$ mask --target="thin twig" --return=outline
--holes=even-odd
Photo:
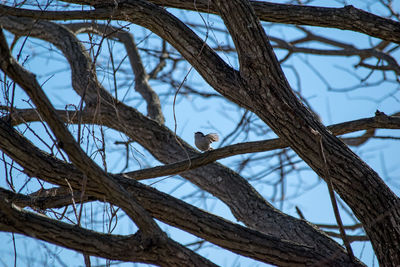
[[[320,147],[320,152],[324,163],[324,167],[325,179],[328,186],[328,190],[329,192],[330,198],[334,212],[335,218],[339,227],[340,234],[345,246],[351,261],[355,262],[354,254],[351,247],[350,243],[346,235],[342,220],[340,216],[340,213],[337,204],[333,187],[332,181],[329,170],[328,165],[325,154],[324,149],[323,143],[323,139],[322,135],[318,132],[316,132]]]

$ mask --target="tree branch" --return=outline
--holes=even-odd
[[[164,124],[165,119],[163,115],[159,98],[148,82],[149,77],[144,67],[133,37],[130,33],[125,31],[121,28],[117,28],[110,25],[107,25],[95,23],[72,23],[64,25],[76,34],[82,33],[84,32],[97,34],[106,38],[112,38],[117,40],[123,44],[128,55],[131,66],[135,76],[135,90],[144,98],[147,103],[147,108],[148,116],[162,124]]]
[[[269,125],[278,136],[287,140],[291,147],[317,174],[326,179],[325,175],[328,170],[335,190],[349,206],[357,217],[363,224],[366,231],[370,238],[380,263],[400,264],[400,258],[398,252],[398,245],[400,241],[400,233],[392,231],[399,227],[400,217],[400,200],[388,187],[377,174],[345,145],[328,131],[304,105],[299,101],[290,87],[278,63],[264,30],[254,13],[248,1],[233,0],[229,1],[216,1],[221,15],[231,35],[236,47],[240,62],[241,75],[244,79],[241,89],[252,99],[252,105],[250,109]],[[330,163],[327,169],[320,155],[318,143],[314,140],[316,135],[323,137],[326,158]],[[388,245],[382,250],[382,242]],[[387,216],[380,216],[386,211]],[[353,198],[356,193],[359,198]],[[377,227],[383,231],[376,231]],[[372,205],[375,209],[371,210]]]
[[[142,235],[140,231],[134,235],[126,236],[103,234],[82,228],[76,225],[72,225],[52,219],[42,215],[38,215],[15,206],[12,201],[15,196],[13,192],[0,189],[0,230],[22,234],[90,255],[115,260],[142,262],[160,265],[171,266],[216,266],[207,260],[193,253],[187,254],[182,253],[188,250],[177,243],[170,240],[160,246],[158,243],[150,243]]]
[[[276,258],[275,252],[271,254],[267,251],[275,251],[276,240],[289,239],[273,235],[268,235],[234,224],[196,208],[184,202],[152,188],[139,183],[134,180],[125,178],[120,175],[113,175],[114,179],[128,191],[136,196],[142,206],[156,218],[169,224],[175,226],[239,254],[257,258],[262,261],[270,262]],[[31,177],[37,177],[47,182],[67,187],[66,179],[72,187],[79,192],[83,178],[83,174],[71,164],[67,164],[41,151],[1,120],[0,121],[0,148],[24,168],[24,172]],[[318,246],[302,245],[312,248],[324,257],[327,261],[341,265],[348,263],[348,257],[344,252],[343,248],[306,222],[277,214],[274,218],[275,224],[284,225],[290,234],[290,229],[298,229],[306,232],[309,240],[319,240]],[[85,191],[87,195],[103,201],[103,195],[89,183]],[[278,248],[283,250],[286,243],[282,243]],[[289,246],[287,252],[291,251],[293,247]],[[259,245],[250,246],[253,242]],[[266,241],[272,239],[272,244]],[[262,250],[259,254],[257,247]],[[226,242],[229,238],[233,242]],[[304,251],[302,247],[298,252]],[[262,240],[257,239],[262,236]],[[316,260],[317,265],[320,260]]]
[[[90,182],[97,184],[99,188],[103,188],[105,196],[114,200],[116,204],[122,208],[127,214],[132,219],[148,238],[162,239],[166,239],[165,235],[154,221],[149,215],[137,202],[134,196],[126,191],[109,176],[102,171],[82,150],[57,114],[54,108],[38,83],[34,75],[23,68],[11,55],[5,38],[2,30],[0,27],[0,68],[17,83],[21,86],[31,99],[36,106],[39,113],[46,121],[61,144],[62,148],[67,154],[70,160],[88,177]]]
[[[281,266],[293,266],[293,264],[299,264],[303,265],[312,264],[317,264],[326,261],[326,255],[324,255],[314,248],[275,238],[244,227],[239,225],[228,222],[218,217],[199,210],[187,204],[181,203],[177,200],[158,193],[158,197],[151,200],[152,202],[161,201],[168,203],[162,208],[168,213],[172,212],[176,215],[185,212],[178,216],[179,220],[188,220],[187,224],[181,221],[179,227],[206,239],[231,251],[263,262],[275,264]],[[138,240],[138,244],[133,251],[128,251],[132,245],[128,241],[130,237],[122,237],[114,235],[104,235],[104,244],[99,247],[100,251],[96,256],[113,244],[114,240],[120,240],[114,249],[100,257],[115,259],[115,255],[122,255],[116,260],[133,260],[138,261],[136,254],[141,254],[135,251],[146,245],[143,240]],[[20,226],[8,225],[9,221],[5,224],[0,219],[0,230],[11,231],[24,234],[41,239],[48,242],[55,243],[59,237],[54,240],[45,239],[41,229],[44,223],[38,223],[37,228],[32,230],[33,227],[29,225]],[[0,189],[0,200],[11,205],[15,199],[21,199],[22,197],[8,190]],[[92,245],[83,251],[85,244],[79,246],[69,247],[78,251],[88,252],[93,256]],[[75,229],[81,229],[76,226],[71,226],[58,221],[48,219],[48,223],[52,223],[57,226],[61,224],[68,228]],[[40,218],[45,216],[36,215],[20,209],[21,214],[27,213],[31,216]],[[156,246],[148,252],[151,255],[158,250],[164,249]],[[0,203],[0,213],[9,213],[3,210]],[[76,243],[82,236],[78,234],[75,240]],[[68,247],[64,244],[56,243],[65,247]],[[49,232],[57,231],[50,228]],[[91,232],[83,228],[82,231]],[[19,223],[26,224],[25,220]],[[177,206],[172,207],[171,202]],[[14,210],[19,210],[14,205]],[[125,240],[125,246],[121,243]],[[31,231],[25,230],[22,229],[31,229]],[[145,248],[142,253],[146,252]],[[296,257],[294,261],[292,257]]]
[[[236,218],[250,226],[266,233],[273,233],[291,240],[308,243],[308,237],[307,230],[293,231],[290,235],[287,230],[276,224],[275,220],[271,220],[274,216],[270,212],[280,217],[285,217],[290,221],[293,219],[279,212],[268,203],[240,176],[220,164],[212,164],[200,170],[186,172],[184,177],[224,201],[231,209]],[[186,159],[185,149],[191,156],[198,154],[185,142],[178,138],[178,143],[175,133],[144,116],[136,110],[127,106],[120,102],[115,102],[113,106],[101,105],[101,108],[97,107],[86,106],[87,111],[92,113],[93,122],[107,118],[109,120],[101,122],[106,126],[117,129],[139,143],[153,154],[156,158],[165,163]],[[74,68],[72,79],[75,90],[85,89],[88,85],[93,86],[91,91],[105,92],[103,88],[98,84],[94,74],[81,66],[86,66],[90,63],[78,64],[74,61],[76,56],[69,53],[73,51],[79,55],[81,60],[89,60],[82,55],[82,49],[68,40],[64,43],[57,30],[71,37],[70,33],[49,23],[37,26],[39,22],[31,20],[2,16],[0,20],[2,25],[15,34],[28,34],[54,43],[60,47],[70,63],[73,70]],[[139,5],[134,6],[134,10],[138,10],[139,19],[143,22],[148,22],[148,18],[157,18],[159,27],[163,28],[167,21],[172,21],[178,29],[183,29],[184,32],[178,31],[170,25],[170,31],[173,36],[168,36],[172,42],[182,34],[187,39],[188,50],[186,54],[190,55],[190,51],[202,48],[204,44],[192,31],[188,29],[178,20],[170,14],[159,13],[164,11],[156,8],[157,13],[151,13],[151,6],[146,9],[150,13],[142,12],[143,8]],[[199,52],[197,57],[191,58],[201,65],[208,62],[211,69],[204,70],[213,74],[211,77],[217,78],[217,85],[225,77],[231,77],[231,68],[227,69],[217,61],[212,60],[221,58],[208,48],[207,53]],[[211,60],[207,57],[208,53],[212,54]],[[90,79],[81,79],[85,75]],[[112,118],[107,115],[105,114],[113,114]],[[238,201],[239,196],[244,199]],[[259,220],[265,222],[260,225]],[[217,69],[222,71],[221,76]],[[110,96],[104,96],[107,100]],[[315,229],[309,229],[312,233]],[[309,240],[310,244],[315,240]],[[105,103],[114,102],[110,100]],[[73,46],[68,50],[69,45]],[[52,26],[47,29],[47,25]],[[218,178],[218,183],[214,180]],[[330,244],[330,240],[325,240]]]
[[[400,43],[400,23],[393,20],[384,18],[351,6],[346,6],[342,8],[330,8],[313,6],[282,4],[268,2],[252,1],[251,3],[259,19],[263,21],[297,25],[304,25],[333,28],[353,31],[363,33],[367,35],[396,43]],[[103,19],[110,16],[109,10],[98,8],[92,11],[38,11],[18,8],[14,8],[1,5],[0,12],[6,12],[11,15],[28,17],[38,19],[62,20],[65,19]],[[151,0],[152,3],[162,6],[216,14],[218,13],[214,3],[206,0],[196,0],[196,2],[189,0]],[[83,1],[67,1],[78,3]]]
[[[247,142],[231,145],[205,152],[190,158],[190,160],[184,160],[161,166],[128,172],[121,174],[136,180],[148,179],[157,177],[177,174],[209,164],[217,160],[240,154],[252,153],[269,151],[289,147],[288,143],[281,139],[277,138],[275,139]],[[396,113],[391,116],[380,114],[373,117],[335,124],[327,127],[334,135],[341,135],[363,130],[366,130],[366,136],[363,135],[360,137],[362,142],[365,142],[372,137],[376,129],[400,129],[400,113]],[[65,122],[71,124],[81,123],[86,124],[91,124],[94,122],[92,113],[84,112],[78,115],[79,112],[74,111],[56,110],[58,116]],[[40,121],[40,118],[35,110],[29,109],[14,109],[11,122],[14,126],[22,123],[29,122]],[[105,118],[96,121],[100,123],[106,121],[110,121],[114,115],[112,114],[105,114]],[[2,118],[5,122],[9,120],[8,116]],[[357,146],[360,142],[351,141]],[[347,143],[347,138],[343,140]],[[113,129],[119,130],[117,127]]]

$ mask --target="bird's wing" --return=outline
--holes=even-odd
[[[211,133],[206,135],[209,139],[210,141],[214,142],[219,141],[219,137],[218,134],[214,133]]]

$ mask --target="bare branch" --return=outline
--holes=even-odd
[[[397,43],[400,43],[400,27],[399,22],[381,17],[365,11],[355,8],[352,5],[341,8],[331,8],[301,5],[282,4],[266,2],[252,1],[252,5],[258,18],[263,21],[299,25],[305,25],[334,28],[354,31],[370,35],[370,36]],[[2,5],[0,11],[17,16],[22,16],[34,18],[57,20],[70,19],[86,19],[90,18],[95,19],[104,19],[110,15],[107,9],[98,8],[92,11],[71,11],[67,12],[63,11],[37,11],[17,8],[13,8]],[[198,0],[195,2],[188,0],[151,0],[151,2],[161,6],[177,8],[216,14],[218,13],[214,3],[206,0]],[[86,1],[66,1],[68,2],[92,4]]]
[[[154,237],[162,239],[166,238],[165,235],[154,221],[138,203],[133,195],[128,193],[109,176],[106,175],[82,150],[64,124],[56,113],[54,108],[38,83],[34,75],[26,70],[18,64],[11,55],[2,31],[0,28],[0,60],[1,58],[0,68],[17,83],[21,86],[30,97],[35,104],[39,112],[47,122],[55,135],[58,139],[63,149],[67,153],[70,160],[89,178],[91,182],[96,184],[103,189],[108,198],[113,198],[116,203],[123,208],[130,217],[148,237]]]
[[[251,232],[248,228],[236,226],[206,212],[200,210],[168,195],[120,175],[113,175],[114,179],[127,190],[136,196],[140,202],[154,217],[212,242],[223,247],[229,248],[238,253],[248,253],[254,256],[253,250],[256,250],[252,246],[248,246],[251,242],[243,241],[252,237],[247,235]],[[65,163],[39,150],[13,129],[0,120],[0,145],[1,149],[20,164],[28,175],[37,177],[51,183],[66,186],[65,179],[67,179],[72,187],[79,191],[81,187],[82,173],[76,169],[73,165]],[[297,220],[292,217],[285,216],[277,211],[274,215],[269,212],[269,215],[274,217],[275,224],[284,225],[288,234],[292,235],[291,229],[297,229],[307,234],[300,238],[296,235],[293,235],[297,240],[303,240],[302,244],[307,247],[308,239],[313,240],[319,240],[318,245],[315,249],[329,261],[337,261],[345,264],[348,260],[347,256],[339,245],[314,228],[308,223],[302,220]],[[96,188],[91,188],[89,183],[87,190],[87,194],[96,198],[102,201],[102,196]],[[226,240],[230,234],[229,233],[234,233],[236,241],[238,237],[244,239],[230,245]],[[227,234],[227,236],[220,236],[215,227],[218,229],[232,229]],[[267,246],[274,251],[270,246],[275,246],[275,243],[270,244],[263,239],[265,243],[263,246]],[[288,238],[279,237],[274,235],[267,235],[275,238],[289,240]],[[271,255],[265,252],[264,256],[270,258]],[[242,236],[242,229],[246,229]],[[247,250],[242,246],[246,244]],[[257,232],[258,237],[261,234]]]
[[[164,123],[164,119],[159,98],[155,91],[151,87],[148,82],[149,77],[144,67],[138,50],[132,35],[121,28],[116,28],[110,25],[90,23],[74,23],[64,25],[76,34],[84,32],[94,33],[109,38],[114,38],[123,43],[128,55],[135,77],[135,90],[140,93],[147,103],[147,108],[148,116],[162,124]]]
[[[397,228],[400,221],[400,200],[381,179],[378,174],[374,171],[337,138],[330,133],[298,99],[293,92],[284,75],[263,29],[248,1],[233,0],[229,1],[216,1],[220,13],[231,35],[236,47],[240,62],[240,73],[244,80],[239,88],[247,93],[252,99],[252,111],[271,127],[278,136],[287,140],[291,147],[317,174],[326,179],[326,166],[320,156],[318,144],[314,137],[316,133],[323,138],[326,158],[331,163],[328,169],[334,189],[349,206],[357,217],[363,224],[371,240],[380,262],[392,262],[393,265],[400,264],[400,258],[397,252],[400,239],[400,233],[394,233],[391,229]],[[383,217],[379,215],[389,210],[391,216]],[[359,195],[362,199],[354,198],[354,192],[364,192]],[[385,234],[376,231],[377,227],[386,230]],[[385,249],[381,247],[382,242],[386,244]],[[369,209],[374,206],[374,210]]]
[[[143,203],[150,202],[154,203],[162,200],[162,207],[158,206],[153,212],[156,216],[166,218],[166,222],[179,227],[196,235],[238,254],[256,259],[263,262],[275,264],[281,266],[293,266],[293,264],[317,264],[326,260],[326,255],[323,255],[313,248],[263,234],[256,231],[227,221],[214,215],[209,214],[162,193],[148,187],[146,190],[141,190],[143,196],[147,199]],[[20,194],[16,194],[4,189],[0,189],[0,202],[4,198],[13,203],[20,203],[19,199],[30,198]],[[111,238],[105,239],[108,245],[113,242],[113,238],[119,237],[112,234]],[[133,257],[136,253],[126,252],[126,257]],[[47,203],[50,202],[55,196],[48,197]],[[292,261],[289,255],[296,258],[296,261]],[[127,186],[129,188],[136,187],[132,184]],[[124,246],[116,246],[116,249],[120,249]],[[37,236],[42,240],[40,232]],[[9,229],[9,231],[15,231],[15,229]],[[76,247],[72,249],[80,251]],[[152,208],[157,205],[151,204]],[[31,232],[30,236],[34,235]],[[157,249],[163,249],[158,247]],[[113,251],[113,254],[117,252]]]
[[[227,146],[202,153],[202,154],[191,157],[190,160],[184,160],[161,166],[124,173],[123,175],[136,180],[140,180],[175,174],[201,167],[220,159],[242,154],[269,151],[288,147],[288,143],[278,138],[267,140],[241,143]],[[361,119],[333,125],[326,127],[335,135],[340,135],[354,132],[366,129],[366,133],[360,137],[349,140],[344,139],[345,142],[352,142],[348,145],[358,145],[365,142],[372,137],[376,129],[400,129],[400,118],[396,112],[393,116],[389,116],[382,114],[374,117]],[[78,123],[90,124],[94,122],[92,113],[84,112],[78,116],[78,112],[73,111],[57,110],[57,114],[63,121],[71,124]],[[14,109],[12,120],[12,125],[17,125],[21,123],[38,121],[41,119],[35,110]],[[114,114],[103,115],[108,116],[96,121],[101,122],[110,121]],[[4,121],[8,121],[8,117],[4,117]],[[116,131],[120,128],[114,128]]]
[[[189,250],[178,244],[170,240],[160,246],[158,243],[149,243],[139,232],[134,235],[126,236],[103,234],[85,229],[78,226],[64,223],[47,217],[23,210],[11,203],[15,193],[1,189],[0,194],[0,230],[5,231],[23,234],[32,237],[90,255],[116,260],[142,262],[156,264],[162,264],[166,266],[216,266],[207,260],[193,253],[187,253]]]
[[[370,239],[365,235],[346,235],[348,242],[365,241],[370,241]],[[337,233],[329,231],[326,231],[324,232],[330,236],[337,238],[341,238],[341,235]]]

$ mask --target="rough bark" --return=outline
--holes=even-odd
[[[122,173],[123,175],[136,180],[141,180],[170,175],[177,174],[203,166],[214,162],[220,159],[242,154],[270,151],[288,147],[288,143],[280,138],[265,140],[240,143],[226,146],[199,154],[189,159],[183,160],[160,166]],[[400,129],[400,118],[397,113],[390,116],[379,114],[374,117],[355,120],[328,126],[326,127],[335,135],[341,135],[359,131],[366,130],[364,134],[359,137],[347,138],[340,138],[347,144],[354,145],[358,145],[367,141],[373,137],[376,129]],[[94,115],[90,112],[84,112],[80,113],[76,111],[56,110],[57,114],[65,123],[72,124],[77,124],[79,123],[88,124],[104,122],[111,122],[116,114],[101,114],[103,119],[96,121],[92,120]],[[4,117],[4,121],[9,121],[15,126],[24,123],[41,121],[40,117],[34,109],[14,109],[12,119],[8,116]],[[121,132],[121,127],[117,124],[108,123],[105,125]]]
[[[240,73],[243,80],[239,90],[246,93],[253,105],[250,109],[254,112],[272,128],[276,134],[287,141],[292,149],[317,173],[326,180],[331,180],[336,191],[351,208],[358,219],[362,222],[367,233],[370,238],[380,263],[386,266],[395,266],[400,264],[400,232],[396,230],[400,228],[400,202],[398,198],[386,185],[375,171],[366,164],[342,142],[330,133],[302,103],[296,97],[290,87],[278,63],[265,33],[248,2],[236,0],[238,1],[216,1],[219,11],[234,41],[238,53],[240,64]],[[321,156],[323,152],[328,162],[326,164]]]
[[[33,237],[64,247],[79,251],[88,255],[96,256],[115,260],[140,262],[160,265],[165,266],[217,266],[202,257],[197,256],[193,253],[184,253],[187,249],[172,240],[167,240],[167,244],[156,242],[152,243],[139,231],[134,235],[127,236],[104,234],[88,230],[80,227],[55,220],[42,215],[35,214],[19,208],[11,203],[15,193],[9,192],[5,195],[3,191],[0,194],[0,231],[7,231],[22,234]]]
[[[297,25],[305,25],[321,27],[334,28],[353,31],[363,33],[370,36],[396,43],[400,43],[400,23],[396,21],[381,17],[354,7],[350,5],[340,8],[331,8],[314,6],[283,4],[259,1],[250,1],[251,4],[258,18],[263,21]],[[76,19],[89,18],[103,16],[104,19],[110,16],[107,11],[98,6],[95,11],[83,12],[77,11],[63,12],[53,11],[45,12],[18,8],[16,9],[2,5],[0,5],[0,10],[16,16],[27,16],[32,18],[51,19],[55,20],[66,19]],[[216,6],[213,1],[201,0],[194,1],[188,0],[151,0],[150,2],[162,6],[208,13],[218,14]],[[94,1],[64,1],[91,5]]]
[[[248,226],[263,232],[277,237],[312,246],[318,244],[323,250],[327,249],[331,255],[343,250],[334,241],[319,233],[309,225],[290,216],[283,214],[262,198],[247,181],[231,170],[219,164],[215,163],[181,174],[188,180],[217,197],[229,206],[234,216]],[[147,118],[137,111],[119,102],[111,106],[106,104],[113,102],[103,100],[102,105],[93,107],[89,105],[86,110],[91,113],[93,122],[97,121],[101,124],[119,130],[143,146],[159,160],[165,163],[171,163],[182,160],[187,159],[186,151],[191,156],[199,154],[167,128],[154,121]],[[60,26],[47,22],[36,22],[26,19],[7,17],[2,17],[0,20],[4,26],[11,31],[20,35],[28,34],[51,42],[62,50],[67,58],[71,57],[68,61],[77,60],[70,65],[74,73],[79,73],[79,76],[73,76],[74,88],[78,94],[82,95],[86,86],[91,86],[91,90],[86,90],[85,94],[92,94],[97,91],[106,99],[111,98],[97,81],[93,73],[85,67],[88,63],[78,64],[87,59],[81,46],[77,45],[69,31],[59,28]],[[74,49],[68,49],[62,34],[70,35],[66,40]],[[198,44],[198,39],[190,39],[191,42],[197,44],[200,49],[203,45],[202,41]],[[221,81],[227,82],[222,78],[230,74],[224,72],[219,74]],[[157,14],[153,14],[149,9],[151,17],[158,18]],[[214,71],[214,65],[210,65],[209,71]],[[222,62],[213,51],[209,50],[214,56]],[[95,95],[90,95],[87,99],[93,99]],[[138,5],[139,15],[143,15]],[[70,55],[70,50],[74,51],[74,56]],[[345,253],[339,257],[347,257]],[[202,52],[198,57],[204,57]],[[186,34],[192,33],[189,29]],[[170,33],[176,34],[176,30]],[[315,237],[319,237],[317,243]]]
[[[158,219],[196,235],[220,246],[242,255],[254,258],[264,262],[285,266],[291,266],[295,264],[304,264],[318,265],[322,263],[333,266],[338,265],[344,266],[353,265],[348,259],[342,248],[331,242],[330,246],[323,245],[315,246],[301,244],[275,237],[275,235],[266,235],[254,230],[228,222],[223,219],[200,210],[168,195],[119,175],[113,175],[114,179],[128,191],[136,196],[141,205],[153,216]],[[37,177],[51,183],[66,186],[70,185],[76,190],[81,190],[84,175],[71,164],[67,164],[41,151],[10,127],[2,120],[0,120],[0,134],[1,138],[0,147],[21,165],[29,176]],[[316,242],[330,240],[322,232],[315,230],[310,232],[307,228],[312,228],[305,221],[297,221],[296,228],[300,227],[300,222],[304,224],[302,228],[311,234],[307,238]],[[85,194],[89,199],[102,201],[104,197],[101,189],[88,182]],[[18,205],[25,205],[28,200],[22,196],[18,196],[6,190],[1,190],[1,195],[5,198],[13,200]],[[276,223],[287,223],[283,216],[282,220],[275,218]],[[81,244],[75,248],[81,250]],[[5,222],[4,229],[8,229]],[[43,240],[50,241],[41,236]]]
[[[212,267],[214,264],[197,254],[168,238],[155,222],[145,209],[138,203],[134,195],[127,191],[109,175],[103,172],[82,150],[72,136],[56,113],[53,107],[41,88],[34,75],[19,65],[11,55],[1,28],[0,29],[0,68],[9,76],[23,88],[37,106],[39,113],[43,116],[58,139],[61,145],[68,155],[69,159],[84,173],[84,179],[80,180],[82,186],[88,178],[89,183],[95,185],[100,192],[101,197],[107,199],[112,203],[122,208],[126,213],[138,227],[139,231],[137,232],[143,240],[142,245],[146,248],[150,243],[152,247],[161,247],[168,251],[165,265],[176,266],[176,260],[182,263],[194,266],[205,264]],[[7,217],[17,216],[13,212],[11,203],[3,202],[2,208],[5,212],[2,216]],[[35,237],[36,232],[22,232]],[[26,225],[21,225],[19,231],[25,228],[30,228]],[[7,223],[13,224],[15,222],[6,220]],[[43,240],[50,241],[42,237]],[[48,230],[44,227],[43,231]],[[86,188],[90,191],[90,187]]]

